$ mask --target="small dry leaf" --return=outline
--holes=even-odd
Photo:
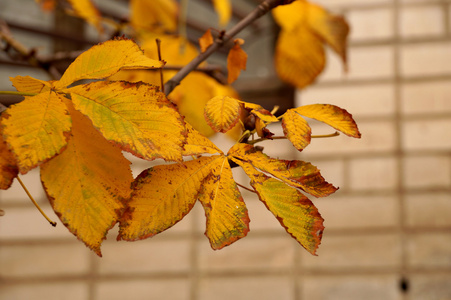
[[[206,51],[209,46],[213,44],[214,40],[210,29],[209,29],[201,36],[203,37],[199,38],[199,45],[202,53]]]
[[[283,114],[282,123],[283,131],[288,140],[290,140],[293,145],[297,150],[301,151],[310,144],[311,140],[311,135],[312,131],[307,121],[295,111],[290,109]]]
[[[244,40],[240,39],[234,39],[234,46],[230,50],[227,58],[228,78],[228,82],[229,84],[235,81],[239,77],[241,70],[246,70],[247,56],[246,52],[240,46],[244,44]]]

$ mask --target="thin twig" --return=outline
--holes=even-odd
[[[223,35],[221,39],[216,39],[214,43],[204,52],[200,54],[189,63],[183,68],[173,77],[165,84],[166,95],[169,95],[180,82],[193,70],[197,68],[197,66],[207,59],[210,55],[217,51],[222,45],[231,39],[237,34],[253,22],[270,11],[272,9],[282,3],[284,1],[278,0],[266,0],[259,5],[250,13],[243,19],[239,22],[232,28]]]

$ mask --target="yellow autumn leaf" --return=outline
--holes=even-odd
[[[70,107],[70,112],[73,122],[72,132],[66,150],[62,153],[41,166],[41,179],[46,192],[54,210],[67,228],[97,254],[101,256],[100,246],[108,231],[118,220],[124,208],[125,203],[131,192],[130,186],[133,180],[129,163],[122,155],[120,149],[107,142],[92,126],[91,122],[80,113]]]
[[[178,12],[178,3],[173,0],[132,0],[130,4],[130,9],[131,13],[130,20],[133,28],[140,30],[140,29],[144,29],[153,31],[158,30],[161,32],[174,32],[177,30]]]
[[[183,120],[172,103],[168,101],[163,93],[159,92],[157,87],[142,83],[110,82],[101,81],[77,86],[66,90],[70,94],[75,108],[88,117],[107,140],[112,141],[126,151],[130,152],[139,157],[149,160],[160,158],[173,161],[182,161],[181,153],[183,145],[186,141],[186,134]]]
[[[228,80],[229,85],[236,80],[239,76],[241,70],[246,70],[247,56],[246,52],[241,48],[241,45],[244,44],[244,40],[240,39],[234,39],[234,46],[230,50],[227,57]]]
[[[181,220],[191,210],[195,203],[204,178],[207,176],[210,171],[211,167],[218,158],[218,156],[211,156],[177,164],[155,166],[142,172],[135,180],[132,187],[133,191],[131,198],[127,206],[127,209],[120,222],[120,232],[118,238],[130,241],[148,238],[157,234],[169,228]]]
[[[2,130],[0,127],[0,189],[4,189],[4,190],[8,189],[11,185],[14,179],[18,174],[18,170],[14,156],[8,148],[3,138]]]
[[[198,39],[201,52],[205,52],[208,48],[208,47],[214,43],[213,37],[209,28],[201,37],[201,38]]]
[[[339,107],[333,105],[327,104],[314,104],[310,105],[305,105],[291,110],[303,116],[310,118],[315,119],[329,125],[338,130],[349,136],[356,138],[360,138],[361,136],[356,123],[352,117],[352,115],[345,110]]]
[[[235,182],[233,178],[232,172],[226,156],[221,156],[215,160],[210,173],[205,179],[202,184],[202,189],[199,195],[199,199],[204,208],[207,219],[206,231],[205,234],[208,238],[212,249],[217,250],[231,244],[237,240],[246,236],[249,231],[249,218],[246,206]]]
[[[238,102],[242,103],[246,110],[250,111],[249,112],[257,117],[263,121],[267,124],[277,122],[279,121],[276,116],[275,116],[269,111],[265,109],[261,106],[257,104],[241,101]]]
[[[290,109],[283,114],[282,121],[282,125],[284,134],[297,150],[301,151],[310,144],[311,140],[311,135],[312,131],[307,121],[294,110]]]
[[[49,91],[51,89],[51,85],[49,82],[33,78],[34,77],[27,76],[23,77],[21,76],[17,76],[15,77],[10,77],[10,81],[14,84],[13,85],[18,91],[28,93],[40,93]]]
[[[222,154],[222,151],[212,142],[206,137],[201,134],[196,130],[188,123],[184,123],[187,131],[187,140],[182,153],[183,156],[195,156],[208,153],[211,154],[219,153]]]
[[[60,80],[54,83],[55,88],[60,89],[64,88],[77,81],[83,79],[102,79],[110,76],[122,69],[138,69],[161,68],[164,64],[163,62],[151,59],[146,56],[136,43],[131,40],[123,39],[111,40],[92,47],[80,55],[75,60],[66,70]]]
[[[101,34],[104,30],[101,24],[102,18],[100,13],[95,6],[91,0],[67,0],[71,5],[73,9],[75,14],[96,28]]]
[[[349,27],[346,22],[342,17],[333,15],[320,6],[304,1],[295,1],[290,4],[277,7],[273,11],[273,15],[278,24],[282,27],[276,47],[276,54],[275,59],[277,72],[282,79],[300,88],[303,88],[312,83],[323,70],[326,62],[323,43],[326,43],[334,49],[342,60],[346,69],[346,56],[347,38],[349,31]]]
[[[226,26],[229,21],[231,17],[232,11],[232,7],[230,1],[231,0],[213,0],[214,7],[219,17],[219,25],[222,26]]]
[[[204,116],[207,122],[212,129],[216,132],[220,132],[224,133],[233,128],[240,118],[241,108],[240,103],[235,99],[231,97],[227,96],[215,96],[206,103],[204,110]]]
[[[252,145],[239,143],[233,146],[229,151],[229,155],[236,159],[251,165],[262,172],[273,176],[287,184],[300,189],[316,197],[325,197],[335,192],[338,189],[326,181],[321,175],[319,170],[310,163],[297,160],[287,161],[289,160],[280,160],[272,158],[254,148]]]
[[[15,156],[20,171],[23,175],[33,168],[45,161],[60,153],[67,144],[67,140],[71,127],[71,119],[67,111],[65,104],[61,101],[61,96],[53,92],[48,91],[31,97],[25,97],[25,100],[12,106],[3,112],[1,121],[3,128],[3,134],[5,139]]]
[[[257,193],[259,198],[273,214],[289,234],[293,236],[307,251],[314,255],[321,241],[324,228],[323,223],[323,219],[314,205],[310,200],[296,189],[287,185],[280,181],[269,177],[259,172],[248,163],[243,163],[239,160],[235,160],[236,163],[240,164],[251,179],[251,185]]]

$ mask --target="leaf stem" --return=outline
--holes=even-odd
[[[288,139],[284,136],[273,136],[270,138],[261,138],[247,142],[247,144],[254,145],[254,144],[268,140],[281,139]],[[331,134],[317,135],[312,135],[311,138],[328,138],[337,136],[341,135],[337,131]]]
[[[10,91],[0,91],[0,95],[11,95],[28,96],[34,96],[38,94],[36,93],[28,93],[24,92]]]
[[[53,221],[48,217],[47,216],[40,207],[37,203],[33,198],[26,187],[18,175],[17,178],[20,184],[32,202],[44,217],[54,228],[57,224],[57,223]]]
[[[249,188],[236,182],[237,185],[242,188],[253,193],[256,193],[256,191]]]
[[[312,135],[311,138],[328,138],[338,136],[340,135],[340,133],[336,131],[337,132],[332,133],[332,134],[316,135]]]
[[[266,0],[260,4],[251,12],[244,18],[223,35],[221,39],[216,39],[214,42],[205,52],[201,53],[178,72],[176,75],[166,82],[165,87],[166,95],[169,95],[174,89],[192,70],[196,69],[198,65],[204,61],[212,54],[221,47],[228,41],[245,28],[259,18],[267,13],[276,6],[280,5],[284,1],[278,0]]]

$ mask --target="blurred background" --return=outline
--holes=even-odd
[[[310,161],[320,169],[326,180],[341,188],[328,198],[312,199],[325,220],[325,231],[317,256],[312,256],[287,234],[274,217],[252,193],[241,191],[249,210],[251,230],[247,237],[219,251],[212,250],[204,234],[206,220],[199,202],[190,214],[172,228],[156,237],[138,242],[116,242],[117,228],[112,229],[102,248],[103,257],[99,258],[74,237],[60,222],[55,229],[49,225],[32,204],[16,181],[9,190],[0,192],[0,208],[6,212],[0,219],[0,299],[60,299],[73,300],[134,299],[205,300],[210,299],[307,300],[326,299],[451,300],[451,0],[317,0],[316,3],[345,16],[351,27],[349,46],[349,71],[345,73],[338,58],[329,52],[327,68],[315,84],[301,91],[296,91],[277,80],[271,58],[277,29],[268,15],[238,36],[247,40],[243,47],[249,56],[248,68],[234,85],[244,101],[260,103],[270,110],[277,104],[282,111],[288,107],[316,103],[330,103],[344,108],[354,115],[362,134],[360,141],[342,136],[326,139],[316,139],[300,154],[286,140],[262,143],[268,155],[285,159],[300,159]],[[82,23],[59,13],[44,13],[33,0],[0,0],[0,18],[6,21],[15,38],[44,55],[63,50],[86,48],[98,42],[98,34]],[[189,35],[195,41],[208,27],[216,27],[216,16],[209,1],[191,0],[189,4]],[[14,90],[8,78],[19,75],[48,80],[47,72],[12,62],[0,52],[0,90]],[[52,219],[56,220],[40,184],[38,169],[22,177],[33,196]],[[117,16],[127,16],[129,3],[124,0],[94,0],[102,12]],[[259,1],[236,1],[233,23],[252,9]],[[332,128],[313,123],[313,134],[332,133]],[[132,159],[135,176],[150,163]],[[213,139],[226,150],[233,143],[220,135]],[[239,170],[234,170],[237,182],[247,184],[247,180]],[[0,103],[11,103],[18,99],[1,96]],[[226,55],[219,53],[212,61],[223,62]],[[281,128],[274,126],[272,131],[281,135]],[[210,23],[199,23],[205,17]]]

